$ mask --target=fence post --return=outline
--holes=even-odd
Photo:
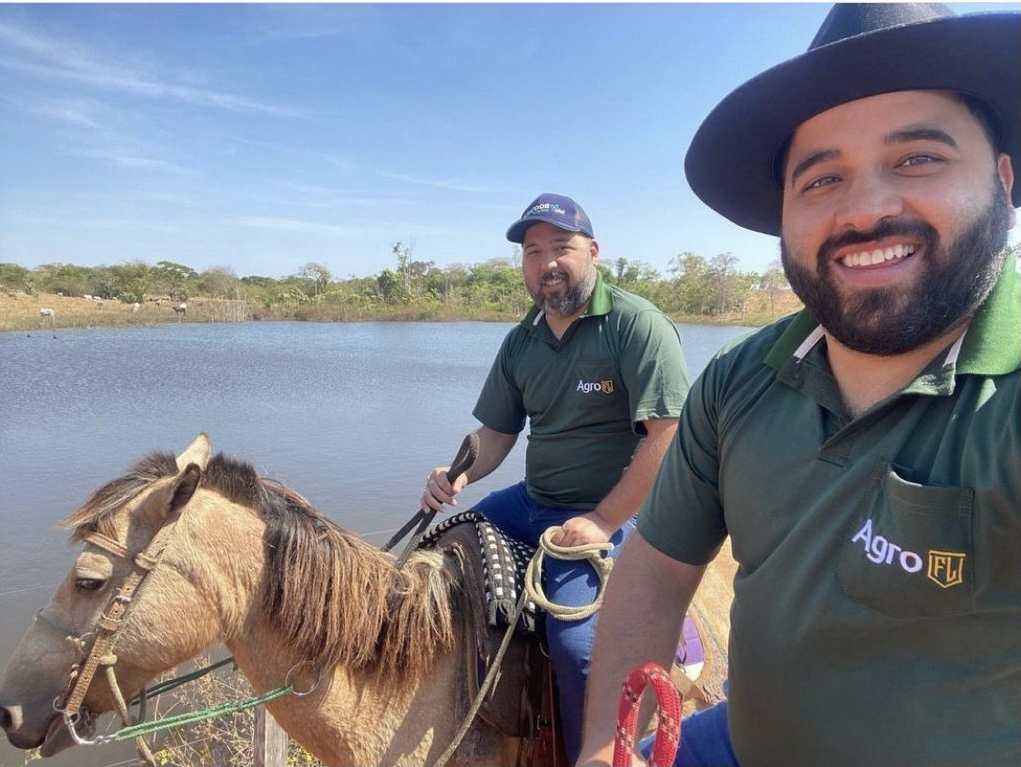
[[[287,767],[287,756],[288,738],[287,734],[264,707],[260,705],[255,710],[254,743],[254,767]]]

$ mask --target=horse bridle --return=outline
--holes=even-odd
[[[65,689],[53,702],[53,710],[61,714],[71,737],[77,745],[89,745],[95,742],[81,738],[75,727],[80,723],[87,728],[92,726],[93,716],[82,704],[99,667],[105,666],[107,680],[122,717],[126,723],[131,719],[113,668],[118,659],[113,649],[124,618],[139,587],[158,564],[180,517],[179,512],[170,517],[156,532],[145,549],[133,557],[125,546],[115,539],[95,531],[84,534],[81,539],[106,551],[117,559],[132,561],[132,569],[112,596],[91,630],[78,635],[62,629],[42,614],[42,610],[36,613],[36,621],[78,645],[84,658],[72,666]],[[95,634],[91,648],[85,653],[86,640]]]

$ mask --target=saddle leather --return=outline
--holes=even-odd
[[[531,604],[530,614],[519,620],[502,662],[478,715],[507,736],[525,739],[519,759],[519,766],[559,767],[568,765],[560,731],[556,683],[544,644],[543,612]],[[513,609],[507,607],[509,597],[516,601],[524,580],[523,564],[517,578],[510,577],[504,541],[496,541],[504,577],[495,594],[492,585],[487,587],[486,576],[495,566],[486,563],[480,540],[491,550],[500,533],[476,512],[465,512],[449,518],[429,532],[420,546],[440,550],[452,560],[450,569],[460,586],[457,608],[464,617],[465,646],[476,650],[466,654],[466,696],[474,702],[507,630],[506,621]],[[689,611],[705,661],[696,679],[688,679],[683,668],[675,663],[670,673],[684,697],[684,714],[710,706],[725,699],[726,659],[726,637],[717,637],[702,606],[696,601]]]
[[[544,689],[554,682],[543,644],[541,619],[527,621],[535,630],[527,631],[520,620],[480,710],[480,717],[507,736],[535,740],[541,732],[549,737],[555,718],[543,714],[544,696],[552,697],[556,692]],[[478,516],[466,512],[463,519],[446,526],[423,542],[423,546],[437,549],[452,559],[452,571],[460,582],[460,598],[457,606],[464,616],[465,646],[476,650],[466,654],[467,699],[474,701],[502,643],[507,628],[494,618],[491,595],[487,600]],[[494,529],[484,521],[487,536]],[[495,613],[505,619],[502,610]]]

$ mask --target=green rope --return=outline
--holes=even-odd
[[[197,670],[191,673],[163,681],[144,691],[146,700],[151,699],[165,692],[200,678],[225,665],[234,662],[233,656],[226,659]],[[132,698],[130,705],[135,706],[140,702],[141,693]]]
[[[154,721],[146,722],[123,728],[114,734],[97,740],[102,742],[123,741],[178,726],[189,724],[227,714],[237,713],[242,711],[268,702],[292,692],[294,685],[289,685],[268,692],[264,694],[239,701],[231,702],[220,706],[192,712],[188,712]]]

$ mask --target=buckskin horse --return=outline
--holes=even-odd
[[[201,434],[178,456],[157,451],[140,460],[127,474],[106,484],[63,522],[83,551],[19,643],[0,681],[0,721],[12,745],[51,755],[87,739],[95,717],[143,691],[147,683],[219,642],[225,645],[257,694],[288,685],[295,693],[269,700],[266,707],[289,735],[324,763],[334,765],[432,765],[450,745],[470,706],[465,658],[477,658],[477,637],[489,634],[485,612],[463,537],[412,552],[403,563],[329,520],[292,489],[260,477],[250,465],[212,452],[207,435]],[[477,717],[447,763],[453,765],[509,765],[536,762],[535,734],[492,725],[492,718]],[[508,673],[491,695],[521,699],[522,676]],[[508,657],[527,657],[527,639],[515,636]]]

